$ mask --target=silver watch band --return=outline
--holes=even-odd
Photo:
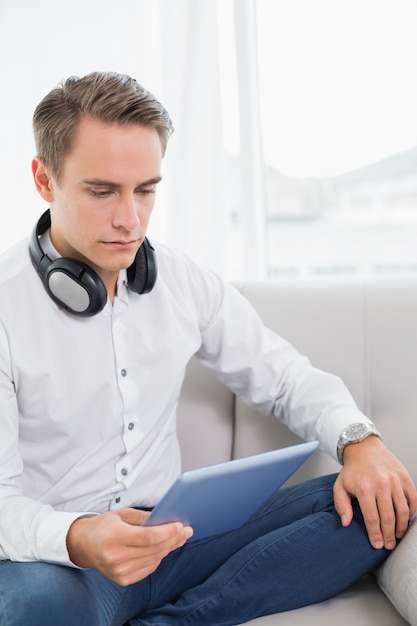
[[[352,444],[361,442],[371,435],[377,436],[382,439],[381,434],[373,423],[359,422],[350,425],[343,430],[339,437],[337,445],[337,456],[340,464],[344,465],[344,452],[346,447]]]

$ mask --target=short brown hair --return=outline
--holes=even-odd
[[[59,180],[65,158],[71,150],[81,117],[85,115],[89,115],[103,122],[133,125],[154,126],[158,133],[164,155],[168,140],[173,131],[173,126],[168,113],[161,103],[149,92],[129,76],[113,72],[95,72],[82,77],[71,77],[61,83],[43,98],[34,111],[33,124],[37,154],[50,169],[53,176]]]

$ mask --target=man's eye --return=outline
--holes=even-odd
[[[108,190],[95,190],[91,189],[90,191],[93,196],[96,197],[103,198],[109,196],[111,192]]]
[[[151,187],[139,188],[138,191],[140,194],[146,195],[155,193],[156,190],[154,186]]]

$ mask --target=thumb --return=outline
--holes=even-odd
[[[349,526],[353,518],[353,510],[350,497],[348,492],[346,491],[341,482],[338,478],[334,486],[334,500],[335,508],[341,519],[341,522],[344,527]]]
[[[132,508],[124,508],[126,509],[121,509],[117,512],[122,520],[130,525],[141,526],[146,519],[149,515],[149,512]]]

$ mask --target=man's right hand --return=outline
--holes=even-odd
[[[93,568],[120,585],[125,586],[145,578],[156,570],[163,558],[186,542],[192,535],[192,528],[177,522],[154,526],[141,526],[149,513],[130,508],[126,508],[89,517],[78,518],[71,525],[67,535],[67,547],[70,559],[76,565],[83,568]]]

